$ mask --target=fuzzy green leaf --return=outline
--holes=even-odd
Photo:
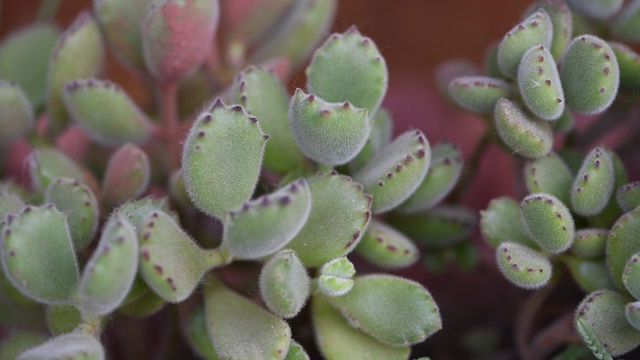
[[[29,297],[43,303],[61,303],[70,301],[76,290],[78,282],[78,267],[68,227],[65,220],[65,215],[51,205],[43,207],[25,207],[20,214],[14,217],[8,217],[0,238],[2,249],[0,253],[3,268],[12,285]]]
[[[373,125],[369,134],[369,136],[365,144],[358,154],[349,162],[348,166],[351,173],[355,173],[368,163],[373,157],[376,154],[392,141],[393,121],[390,113],[385,108],[380,108],[376,113],[373,119]]]
[[[60,37],[51,57],[48,74],[47,93],[47,101],[48,129],[51,133],[56,134],[63,130],[68,122],[68,115],[63,103],[63,86],[72,79],[93,77],[97,76],[102,67],[105,52],[102,37],[97,23],[89,12],[82,12]]]
[[[149,158],[143,150],[132,144],[129,143],[122,146],[110,157],[103,180],[101,197],[103,201],[110,205],[116,205],[126,200],[140,196],[147,188],[150,179],[151,173]]]
[[[585,16],[591,18],[603,20],[615,14],[621,9],[624,0],[566,0],[567,3],[574,12]]]
[[[280,173],[285,173],[304,162],[304,156],[297,146],[289,123],[288,116],[289,99],[286,88],[274,73],[262,68],[250,67],[237,76],[232,89],[234,100],[245,108],[247,112],[259,119],[262,130],[271,135],[265,151],[264,160],[264,168]]]
[[[514,242],[534,248],[536,244],[530,236],[526,228],[526,226],[519,212],[519,204],[513,199],[506,197],[500,197],[492,200],[489,204],[486,210],[480,212],[480,230],[485,241],[494,248],[507,241]]]
[[[531,48],[523,55],[518,67],[517,77],[517,81],[521,96],[530,111],[539,118],[550,121],[558,119],[564,111],[565,107],[565,99],[556,64],[549,50],[544,45],[536,45]]]
[[[632,325],[635,329],[640,331],[640,301],[636,301],[628,304],[627,305],[625,309],[625,314],[628,321],[630,325]]]
[[[640,233],[640,207],[638,207],[621,216],[611,228],[607,240],[606,259],[612,277],[619,289],[624,289],[622,278],[623,271],[629,258],[640,251],[640,242],[637,235]]]
[[[524,168],[524,177],[527,190],[531,193],[538,193],[542,192],[550,194],[556,197],[561,201],[566,204],[570,203],[570,192],[573,180],[573,174],[562,158],[555,153],[552,152],[545,156],[534,160],[528,160]]]
[[[602,211],[611,197],[615,180],[613,163],[611,158],[607,152],[602,148],[599,147],[594,149],[586,156],[580,169],[575,178],[571,192],[571,204],[574,211],[578,214],[586,216],[596,215]]]
[[[515,26],[504,36],[498,47],[498,51],[497,55],[498,65],[503,74],[510,78],[516,78],[518,71],[518,66],[524,54],[532,47],[542,45],[547,48],[551,46],[553,30],[553,25],[549,16],[544,9],[539,9],[516,26]]]
[[[22,90],[19,85],[0,80],[0,144],[7,144],[19,139],[26,135],[35,125],[34,112],[31,104]],[[0,67],[2,61],[0,52]]]
[[[582,35],[573,39],[567,48],[561,61],[560,76],[568,106],[575,111],[588,114],[597,114],[609,107],[617,95],[620,75],[618,63],[614,52],[604,40],[591,35]]]
[[[356,278],[353,289],[343,296],[329,298],[329,300],[342,314],[348,320],[350,325],[372,336],[383,343],[393,346],[406,346],[421,342],[442,328],[442,322],[437,305],[428,291],[419,284],[403,278],[389,275],[369,275]]]
[[[353,26],[343,34],[332,34],[321,47],[317,49],[306,72],[310,92],[330,102],[342,102],[347,101],[359,108],[366,108],[371,115],[375,114],[383,99],[387,89],[388,76],[386,63],[373,41],[369,38],[362,36],[355,26]]]
[[[627,291],[636,299],[640,299],[640,253],[637,253],[630,257],[625,266],[622,275],[622,281]]]
[[[342,257],[330,261],[323,265],[320,270],[320,275],[317,279],[317,285],[319,290],[328,297],[342,296],[349,292],[353,288],[354,282],[353,277],[356,273],[355,266],[349,261],[347,257]]]
[[[110,313],[122,303],[130,289],[135,278],[138,268],[138,241],[135,230],[132,225],[119,214],[115,213],[103,228],[101,238],[97,248],[84,269],[79,288],[79,295],[82,308],[85,312],[96,315],[102,315]]]
[[[66,304],[60,304],[58,305],[49,305],[46,309],[46,321],[49,329],[53,335],[60,335],[71,332],[82,323],[82,314],[78,308],[74,305]]]
[[[183,333],[191,348],[199,357],[208,360],[219,360],[219,358],[208,335],[207,323],[205,309],[201,301],[193,306],[186,305],[187,311],[183,311],[183,308],[180,308],[181,322],[183,329]]]
[[[281,360],[285,357],[291,341],[291,330],[286,322],[256,305],[251,301],[226,288],[215,279],[210,279],[205,286],[205,306],[207,326],[210,338],[221,360],[237,359],[256,360]]]
[[[53,203],[57,209],[66,213],[70,234],[76,251],[86,248],[91,242],[96,233],[99,220],[99,208],[98,203],[92,191],[85,185],[76,180],[70,178],[62,177],[54,180],[47,189],[45,197],[47,203]]]
[[[391,210],[399,205],[413,194],[423,181],[428,171],[431,161],[431,151],[429,143],[423,133],[418,130],[410,130],[402,134],[373,157],[364,167],[354,174],[354,179],[363,185],[367,193],[372,194],[374,199],[372,209],[376,213],[381,213]]]
[[[640,205],[640,180],[635,182],[629,183],[618,188],[616,196],[617,202],[622,210],[626,212],[630,211],[639,205]]]
[[[531,236],[539,246],[552,253],[561,253],[568,249],[574,241],[575,229],[573,218],[567,207],[559,200],[555,197],[551,195],[543,193],[535,193],[524,198],[520,206],[520,211],[528,231]]]
[[[575,255],[581,258],[595,258],[605,256],[606,242],[608,231],[605,229],[589,228],[576,231],[574,242],[571,248],[571,252]]]
[[[568,255],[563,255],[560,259],[565,263],[571,274],[575,282],[586,292],[590,292],[602,289],[606,289],[615,290],[615,285],[609,274],[604,258],[590,259],[584,259]]]
[[[545,10],[551,19],[553,30],[552,42],[550,50],[556,60],[559,60],[564,50],[571,39],[573,30],[573,19],[571,10],[564,1],[548,0],[540,0],[530,6],[530,8],[526,11],[527,16],[531,14],[536,10],[541,8]]]
[[[73,119],[95,140],[106,145],[120,145],[127,142],[142,143],[149,137],[153,124],[118,85],[107,80],[87,79],[75,79],[65,84],[62,95],[67,110]]]
[[[2,220],[4,220],[5,216],[9,214],[17,214],[25,205],[23,201],[20,197],[9,191],[5,189],[0,189],[0,228],[2,225]]]
[[[62,359],[95,360],[105,360],[105,353],[102,344],[95,337],[88,335],[71,333],[58,336],[40,345],[30,349],[21,354],[16,360],[53,360]]]
[[[183,231],[175,220],[165,213],[160,211],[154,211],[145,217],[137,229],[138,237],[140,241],[140,248],[139,269],[144,280],[157,294],[167,301],[177,303],[182,301],[188,297],[199,282],[206,268],[204,251]]]
[[[432,157],[430,166],[426,176],[420,185],[410,197],[398,207],[398,212],[409,213],[414,213],[430,209],[443,200],[453,189],[461,176],[464,162],[460,147],[459,146],[445,141],[434,145],[432,149]]]
[[[551,277],[552,273],[552,266],[549,260],[539,252],[520,244],[507,241],[500,244],[496,249],[496,260],[500,271],[508,281],[521,288],[528,289],[534,289],[539,288],[547,284]]]
[[[632,350],[640,344],[640,332],[633,328],[626,319],[625,312],[626,304],[632,300],[624,295],[608,290],[598,290],[586,296],[584,300],[579,304],[576,310],[576,326],[579,333],[585,342],[592,350],[597,355],[592,346],[599,343],[598,352],[601,353],[606,343],[606,350],[613,356],[622,355]]]
[[[312,208],[311,193],[306,179],[300,179],[271,194],[267,194],[246,203],[236,210],[229,213],[226,218],[223,235],[223,242],[235,259],[258,259],[276,252],[288,244],[300,231],[306,223]]]
[[[451,81],[448,87],[448,91],[451,98],[458,105],[465,109],[476,113],[485,114],[489,114],[493,112],[498,99],[514,97],[515,91],[514,86],[502,80],[490,77],[476,76],[462,76]]]
[[[640,91],[640,55],[628,46],[622,43],[610,42],[609,44],[614,52],[619,65],[620,73],[620,89],[635,92]],[[640,17],[640,1],[638,1],[638,14]]]
[[[57,178],[64,177],[71,178],[79,181],[85,183],[87,182],[83,170],[76,163],[60,150],[53,148],[43,147],[34,149],[27,159],[31,181],[40,190],[45,191]]]
[[[361,239],[370,220],[371,214],[371,197],[363,193],[361,185],[353,182],[350,178],[333,173],[326,175],[319,175],[308,180],[311,193],[311,212],[303,228],[286,247],[295,251],[304,265],[310,267],[317,267],[328,261],[348,254],[355,248]]]
[[[546,155],[550,152],[553,145],[553,135],[551,127],[549,123],[538,119],[532,119],[515,103],[505,98],[501,98],[496,104],[494,112],[494,117],[495,125],[502,140],[513,152],[528,158],[538,158]]]
[[[636,0],[630,0],[611,22],[610,27],[611,32],[616,38],[631,42],[638,42],[640,39],[640,1]]]
[[[314,296],[312,303],[312,312],[313,324],[315,332],[316,342],[323,356],[327,359],[335,360],[340,359],[387,360],[404,360],[408,359],[410,352],[410,347],[406,346],[401,347],[391,346],[382,343],[361,331],[352,327],[331,304],[327,299],[321,296]]]
[[[37,108],[41,108],[44,103],[47,80],[47,72],[52,51],[56,45],[60,32],[58,28],[50,24],[42,23],[37,23],[9,34],[0,46],[0,78],[3,79],[16,81],[23,90],[31,103]]]
[[[454,79],[467,76],[475,76],[480,75],[480,72],[476,65],[467,59],[451,59],[439,64],[436,68],[435,73],[435,80],[440,94],[448,100],[453,101],[449,92],[449,85]]]
[[[305,268],[296,255],[292,250],[282,250],[269,259],[264,265],[260,274],[259,284],[261,296],[267,308],[277,315],[284,318],[291,318],[297,315],[305,304],[310,294],[310,281]]]
[[[284,360],[310,360],[310,358],[302,346],[292,339],[286,356]]]
[[[142,44],[145,63],[149,72],[158,80],[165,83],[174,83],[194,71],[203,63],[209,53],[210,45],[213,41],[219,18],[219,6],[217,0],[204,0],[200,1],[186,0],[165,0],[148,7],[146,18],[140,23],[142,35]]]
[[[418,249],[414,243],[406,236],[393,228],[379,221],[372,220],[362,240],[356,249],[356,253],[368,260],[370,262],[384,269],[398,269],[410,266],[418,260],[420,254]]]
[[[248,115],[241,106],[226,107],[219,98],[209,111],[201,114],[193,125],[184,143],[182,161],[183,177],[191,199],[198,208],[208,214],[222,219],[228,211],[236,209],[251,197],[259,177],[265,145],[269,136],[263,133],[256,118]]]
[[[307,95],[301,89],[297,89],[291,100],[289,108],[289,122],[297,145],[307,157],[317,162],[332,166],[344,164],[354,158],[362,148],[367,140],[373,124],[369,117],[366,109],[355,107],[348,102],[340,103],[329,102],[313,94]]]

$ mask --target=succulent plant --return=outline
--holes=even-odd
[[[631,47],[618,41],[638,42],[631,29],[637,24],[638,2],[541,0],[531,5],[524,14],[522,22],[506,33],[485,66],[485,73],[468,71],[475,66],[463,60],[455,60],[440,67],[440,78],[448,81],[448,98],[463,109],[476,113],[487,121],[486,140],[495,142],[520,159],[522,189],[528,193],[520,199],[505,197],[493,199],[485,210],[481,211],[480,230],[488,245],[495,249],[497,268],[508,281],[523,289],[537,289],[526,304],[518,321],[518,348],[520,356],[527,359],[544,358],[564,344],[564,340],[542,344],[545,335],[571,332],[599,359],[608,359],[625,354],[640,345],[637,264],[640,254],[637,182],[630,182],[622,158],[637,149],[637,138],[634,131],[627,143],[615,151],[596,141],[621,123],[634,117],[628,112],[637,109],[638,55]],[[567,314],[551,324],[530,341],[527,337],[535,312],[555,286],[563,281],[565,271],[586,294],[573,315]],[[580,114],[601,116],[589,127],[575,125],[585,117]],[[567,347],[562,355],[576,360],[572,347]],[[586,24],[592,33],[585,33],[576,27]],[[573,329],[563,324],[573,322]]]
[[[19,359],[87,358],[100,360],[118,353],[101,340],[101,334],[128,317],[147,318],[164,308],[174,326],[176,315],[185,341],[196,356],[208,359],[307,359],[308,341],[296,342],[309,317],[319,351],[327,358],[408,359],[411,348],[443,327],[436,301],[423,285],[396,275],[357,273],[352,257],[363,259],[384,270],[405,268],[418,261],[421,246],[449,249],[470,236],[476,216],[460,205],[438,205],[451,193],[461,176],[463,164],[460,148],[448,142],[431,144],[421,130],[410,130],[392,139],[392,115],[382,107],[389,79],[385,59],[374,43],[355,28],[325,37],[338,4],[337,0],[271,1],[204,0],[94,0],[93,11],[85,11],[62,33],[53,25],[34,24],[9,36],[0,47],[0,145],[3,150],[21,143],[32,147],[24,165],[28,176],[6,173],[0,186],[0,252],[3,312],[20,312],[24,321],[15,326],[0,316],[0,327],[13,333],[0,347]],[[101,77],[106,51],[111,53],[156,92],[155,108],[139,106],[120,85]],[[502,80],[488,80],[468,107],[489,110],[498,99],[516,94],[516,88]],[[73,156],[55,144],[74,131],[84,138],[83,154]],[[290,73],[306,64],[307,86],[290,94],[285,84]],[[204,100],[179,117],[181,93],[191,91]],[[141,334],[118,340],[125,349]],[[411,219],[417,219],[425,226],[418,229]],[[39,329],[35,334],[18,329]],[[48,326],[51,336],[42,336]]]

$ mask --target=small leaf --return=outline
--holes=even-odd
[[[7,220],[0,238],[2,246],[1,257],[3,268],[12,285],[29,297],[39,302],[46,303],[62,303],[70,301],[76,290],[78,282],[78,267],[64,214],[56,209],[51,205],[43,207],[25,207],[20,214]]]
[[[267,308],[277,315],[284,318],[291,318],[297,315],[301,311],[309,296],[310,290],[310,281],[305,268],[293,251],[289,250],[282,250],[269,259],[264,265],[260,274],[259,283],[261,296]]]
[[[536,45],[531,48],[523,55],[518,67],[517,77],[517,81],[521,96],[530,111],[539,118],[550,121],[557,120],[563,113],[565,109],[565,99],[556,64],[549,50],[544,45]]]
[[[496,249],[496,260],[500,271],[508,281],[521,288],[526,289],[534,289],[542,287],[547,284],[551,277],[552,273],[552,266],[549,260],[540,253],[526,246],[516,243],[507,241],[500,244]]]
[[[148,317],[158,312],[166,305],[166,301],[155,293],[154,291],[148,288],[145,283],[146,290],[138,297],[131,301],[127,302],[118,309],[119,312],[128,316],[143,319]]]
[[[631,0],[626,4],[616,17],[612,19],[610,26],[611,33],[616,38],[630,42],[638,42],[640,38],[638,31],[640,28],[640,1],[636,0]]]
[[[66,126],[68,122],[68,115],[63,103],[63,86],[72,79],[94,77],[100,72],[104,59],[104,45],[97,23],[89,12],[82,12],[60,37],[52,54],[49,65],[47,89],[47,101],[48,131],[54,134],[61,132]]]
[[[630,298],[624,295],[608,290],[598,290],[586,296],[584,300],[579,304],[576,310],[576,326],[580,335],[590,348],[593,350],[592,344],[600,343],[612,356],[622,355],[632,350],[640,344],[640,332],[633,328],[626,319],[625,312],[626,304],[630,302]],[[586,339],[584,335],[589,335]],[[587,329],[583,329],[586,325]]]
[[[10,83],[0,80],[0,144],[7,144],[17,140],[25,136],[35,125],[34,112],[31,104],[18,84]],[[0,47],[0,68],[2,60],[1,47]]]
[[[519,211],[519,204],[513,199],[506,197],[501,197],[491,200],[486,210],[480,212],[480,230],[485,241],[491,246],[495,248],[504,242],[508,241],[518,243],[530,247],[534,247],[537,245],[530,236],[526,228],[526,226]]]
[[[485,114],[489,114],[493,112],[496,104],[499,99],[513,97],[515,93],[514,87],[505,81],[495,78],[479,76],[462,76],[451,81],[448,87],[449,94],[452,100],[458,105],[465,109],[476,113]]]
[[[258,259],[272,254],[283,248],[298,234],[305,224],[312,208],[311,193],[306,179],[300,179],[271,194],[267,194],[243,204],[238,210],[229,213],[225,221],[223,236],[223,244],[227,247],[235,259]]]
[[[566,0],[567,3],[574,12],[590,18],[603,20],[615,14],[621,9],[624,0]]]
[[[151,170],[148,156],[143,150],[132,144],[129,143],[122,146],[110,157],[106,170],[102,186],[102,199],[111,206],[119,204],[126,200],[140,196],[147,188],[151,174]]]
[[[213,41],[219,18],[219,8],[218,1],[212,0],[195,1],[191,0],[174,1],[170,0],[165,0],[149,6],[146,18],[140,23],[142,35],[142,44],[145,63],[149,72],[158,80],[165,83],[175,83],[193,71],[204,62],[209,52],[209,46]]]
[[[391,227],[379,221],[372,220],[362,240],[356,249],[356,253],[372,263],[384,269],[398,269],[410,266],[418,260],[420,253],[416,246],[408,237]]]
[[[551,195],[543,193],[531,194],[524,198],[520,205],[520,211],[529,233],[539,246],[548,251],[555,254],[561,253],[568,249],[574,241],[575,229],[573,218],[567,207],[559,200],[555,197]]]
[[[605,256],[606,242],[608,231],[607,229],[588,228],[576,231],[574,241],[571,250],[573,254],[581,258],[595,258]]]
[[[317,279],[317,285],[319,290],[328,297],[342,296],[349,292],[353,288],[354,282],[353,277],[356,272],[354,265],[349,261],[347,257],[341,257],[330,261],[323,265],[320,270],[320,275]]]
[[[560,76],[568,106],[575,111],[587,114],[597,114],[607,109],[616,97],[619,83],[619,67],[614,52],[604,40],[591,35],[582,35],[573,39],[567,48],[561,61]]]
[[[570,191],[573,180],[573,174],[562,158],[552,151],[546,156],[533,160],[528,160],[523,170],[527,190],[531,193],[538,193],[542,192],[550,194],[556,197],[561,201],[567,205],[570,201]]]
[[[382,149],[391,142],[393,129],[393,120],[390,113],[385,108],[380,108],[376,113],[373,119],[373,124],[367,140],[365,144],[358,154],[348,163],[349,170],[354,173],[361,169],[364,166]]]
[[[572,112],[568,107],[565,107],[565,110],[561,116],[557,120],[552,123],[552,128],[555,133],[568,133],[575,128],[575,121],[576,123],[575,117]]]
[[[441,95],[448,100],[453,101],[449,93],[449,85],[454,79],[467,76],[475,76],[480,75],[480,72],[476,65],[467,59],[451,59],[437,65],[435,72],[435,76],[436,84]]]
[[[628,46],[622,43],[610,42],[609,44],[614,52],[620,69],[620,89],[630,91],[636,92],[640,91],[640,55]],[[640,1],[637,3],[639,17],[640,15]],[[640,23],[640,17],[637,19]]]
[[[622,275],[622,281],[627,291],[636,299],[640,299],[640,253],[637,253],[630,257],[625,266]]]
[[[2,222],[7,214],[17,214],[21,211],[25,204],[21,198],[13,193],[5,189],[0,188],[0,227],[2,226]]]
[[[632,325],[636,330],[640,330],[640,301],[636,301],[628,304],[627,305],[625,309],[625,314],[628,321],[630,325]]]
[[[126,220],[130,222],[135,229],[139,228],[143,225],[143,221],[146,216],[156,211],[161,211],[172,217],[175,222],[179,222],[177,214],[171,211],[166,198],[157,199],[151,196],[148,196],[139,200],[131,200],[125,203],[118,208],[117,211],[124,216]]]
[[[532,119],[515,103],[505,98],[501,98],[496,104],[494,114],[495,125],[502,140],[510,149],[524,157],[531,158],[539,158],[546,155],[550,152],[553,145],[553,135],[551,127],[549,123],[538,119]]]
[[[429,143],[423,133],[418,130],[410,130],[402,134],[373,157],[364,167],[354,174],[354,179],[363,185],[366,192],[373,195],[373,201],[372,210],[376,213],[383,213],[396,207],[412,195],[425,178],[431,162],[431,151]]]
[[[498,47],[498,52],[497,57],[498,61],[498,65],[503,74],[510,78],[516,78],[518,71],[518,66],[523,56],[532,46],[541,45],[547,48],[551,47],[553,29],[553,25],[549,16],[544,9],[539,9],[509,31],[503,38]]]
[[[387,216],[387,222],[417,243],[428,247],[439,248],[446,247],[458,243],[471,235],[477,223],[477,216],[476,212],[463,206],[442,205],[435,208],[415,214],[398,214],[394,213]]]
[[[75,79],[66,83],[62,92],[63,99],[67,110],[72,118],[95,140],[106,145],[121,145],[128,142],[143,143],[150,135],[153,124],[118,85],[107,80],[87,79]]]
[[[328,359],[357,359],[380,360],[404,360],[408,359],[411,349],[407,346],[398,347],[384,344],[372,337],[359,330],[352,327],[331,304],[327,299],[321,296],[314,296],[312,303],[312,317],[316,342],[323,356]]]
[[[155,2],[153,0],[94,0],[94,12],[100,24],[106,39],[111,49],[119,60],[128,66],[140,72],[144,71],[145,67],[143,56],[140,24],[141,24],[147,14],[149,5]]]
[[[138,268],[138,240],[134,229],[131,224],[116,212],[103,228],[101,238],[97,248],[83,271],[78,292],[82,309],[88,313],[96,315],[104,315],[113,311],[122,303],[130,289],[135,278]]]
[[[67,214],[67,222],[72,240],[76,251],[86,248],[90,243],[96,233],[99,219],[99,210],[98,203],[92,191],[84,184],[76,180],[69,178],[61,177],[53,181],[49,186],[45,195],[46,202],[54,204],[57,209]]]
[[[463,167],[464,160],[459,146],[448,142],[441,142],[433,146],[431,163],[426,176],[421,184],[413,194],[397,208],[399,212],[408,213],[413,213],[432,208],[446,198],[456,185],[461,175]]]
[[[0,46],[0,78],[15,81],[22,89],[34,107],[38,109],[43,106],[46,94],[47,72],[51,55],[60,34],[59,29],[51,24],[41,23],[35,23],[31,25],[11,33],[5,38]]]
[[[330,102],[341,102],[348,101],[358,108],[366,108],[371,115],[375,114],[383,99],[387,89],[388,76],[386,63],[373,41],[369,38],[362,36],[355,26],[353,26],[343,34],[332,34],[321,47],[317,49],[306,71],[309,91]]]
[[[40,345],[30,349],[21,354],[16,360],[43,360],[72,359],[105,360],[105,353],[102,345],[95,337],[88,335],[72,333],[58,336]]]
[[[145,217],[137,231],[140,242],[140,252],[139,265],[140,273],[145,281],[156,293],[169,302],[178,303],[187,298],[199,282],[206,268],[205,257],[202,249],[191,239],[169,215],[160,211],[154,211]]]
[[[79,309],[74,305],[63,304],[59,305],[49,305],[46,309],[46,321],[49,329],[53,335],[61,335],[67,333],[69,333],[79,326],[82,322],[82,315]]]
[[[250,198],[255,188],[260,172],[265,145],[269,136],[263,133],[256,118],[248,115],[241,106],[226,107],[218,98],[209,111],[200,115],[193,125],[185,141],[182,158],[183,178],[191,199],[196,207],[208,214],[222,219],[228,211],[236,209]]]
[[[193,305],[186,303],[186,307],[180,307],[180,311],[182,331],[192,350],[200,357],[207,360],[220,360],[209,337],[207,326],[207,320],[204,307],[201,300],[199,302]]]
[[[552,23],[553,31],[552,42],[550,50],[556,60],[559,60],[564,50],[571,39],[573,30],[573,19],[571,10],[564,1],[548,0],[540,0],[530,6],[526,12],[527,16],[531,14],[538,9],[543,8],[549,16]]]
[[[311,193],[311,211],[304,226],[286,248],[294,250],[304,265],[308,267],[317,267],[328,261],[348,254],[355,248],[363,236],[371,217],[371,197],[363,193],[362,186],[353,182],[350,178],[334,173],[327,175],[319,175],[308,180]]]
[[[252,62],[260,62],[270,59],[281,57],[287,58],[291,63],[293,69],[297,69],[300,65],[306,61],[315,48],[316,49],[321,38],[325,36],[330,29],[336,14],[338,0],[299,1],[291,1],[295,6],[299,7],[298,12],[285,27],[283,25],[277,33],[262,40],[255,54],[252,55]],[[260,17],[264,17],[262,13]]]
[[[629,183],[618,188],[616,196],[617,202],[622,210],[626,212],[630,211],[639,205],[640,205],[640,180],[635,182]]]
[[[591,216],[596,215],[602,211],[611,197],[615,180],[613,163],[611,158],[607,152],[602,148],[599,147],[594,149],[586,156],[580,169],[574,181],[571,192],[571,202],[573,210],[578,214],[586,216]]]
[[[274,73],[262,68],[250,67],[237,76],[232,89],[234,101],[242,105],[248,113],[259,119],[262,130],[271,135],[265,151],[264,160],[264,168],[280,173],[285,173],[304,162],[304,156],[296,144],[288,119],[289,98],[285,87]]]
[[[249,300],[228,289],[217,280],[211,279],[205,284],[205,306],[207,326],[210,338],[218,355],[222,359],[248,359],[281,360],[285,357],[291,341],[291,330],[286,322],[268,312]]]
[[[614,359],[605,347],[597,338],[592,328],[585,320],[581,318],[577,318],[575,322],[575,326],[578,333],[589,349],[597,359],[610,360]]]
[[[332,166],[344,164],[354,158],[363,147],[371,131],[372,123],[368,117],[366,109],[355,107],[348,102],[340,103],[329,102],[313,94],[307,95],[301,89],[297,89],[291,100],[289,108],[289,122],[297,145],[307,157],[317,162]]]
[[[611,228],[607,240],[606,258],[612,278],[620,290],[625,288],[621,278],[628,259],[640,251],[640,243],[637,239],[640,232],[640,207],[637,207],[619,218]]]
[[[71,178],[86,183],[87,181],[83,171],[76,163],[60,150],[53,148],[43,147],[34,149],[27,159],[31,181],[39,189],[45,191],[57,178],[64,177]]]
[[[406,346],[421,342],[442,328],[442,322],[437,305],[428,291],[419,284],[403,278],[389,275],[369,275],[356,278],[353,289],[344,296],[328,298],[329,300],[342,314],[348,320],[350,325],[372,336],[383,343],[393,346]]]
[[[302,346],[292,339],[286,356],[283,360],[310,360],[310,358]]]
[[[610,277],[604,258],[590,259],[584,259],[567,255],[563,255],[560,259],[566,264],[575,282],[586,292],[590,292],[602,289],[608,289],[615,290],[615,285]]]

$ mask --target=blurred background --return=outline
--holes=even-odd
[[[492,42],[498,40],[517,23],[530,1],[492,0],[453,0],[449,1],[419,0],[341,0],[332,32],[343,32],[354,23],[364,35],[373,39],[386,59],[390,75],[389,89],[384,104],[391,112],[397,124],[395,134],[410,128],[421,128],[432,143],[446,139],[461,145],[465,158],[469,159],[484,128],[483,120],[458,109],[447,103],[439,94],[434,81],[434,71],[437,65],[446,60],[461,58],[469,59],[481,68],[486,47]],[[492,250],[487,248],[476,233],[474,242],[480,250],[482,261],[478,268],[470,273],[451,267],[438,274],[428,273],[420,263],[400,273],[424,283],[441,307],[444,329],[415,348],[413,357],[430,355],[434,360],[447,359],[516,359],[513,336],[514,319],[528,293],[511,286],[495,269]],[[520,196],[514,186],[515,173],[512,159],[500,149],[490,147],[480,162],[480,173],[468,190],[462,202],[478,210],[485,208],[489,200],[500,195]],[[41,0],[2,0],[0,16],[0,37],[30,23],[34,18]],[[111,57],[106,65],[106,77],[121,85],[141,105],[152,102],[151,96],[140,82]],[[555,294],[553,299],[575,299],[568,301],[558,301],[559,306],[547,308],[540,316],[540,323],[572,309],[576,305],[575,298],[581,298],[579,290],[570,286]],[[91,8],[91,0],[63,0],[55,21],[63,28],[70,24],[80,10]],[[297,74],[292,80],[291,86],[304,83],[303,74]]]

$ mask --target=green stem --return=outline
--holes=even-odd
[[[180,168],[180,158],[181,152],[179,140],[180,132],[180,127],[177,110],[177,83],[164,83],[159,86],[160,109],[166,134],[167,147],[169,155],[170,170],[174,171]]]
[[[53,22],[54,20],[62,0],[42,0],[36,16],[36,22]]]
[[[225,246],[222,245],[218,247],[211,249],[203,249],[204,253],[205,265],[208,270],[211,270],[228,264],[233,261],[233,257]]]

